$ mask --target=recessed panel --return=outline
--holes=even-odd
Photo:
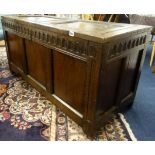
[[[44,86],[49,88],[50,90],[52,78],[52,69],[51,71],[52,65],[52,57],[51,50],[43,46],[31,41],[27,40],[26,41],[26,50],[27,58],[28,74],[33,78]]]
[[[133,53],[129,56],[128,57],[127,66],[125,72],[123,85],[124,89],[123,89],[124,91],[122,93],[122,98],[124,98],[128,96],[129,94],[134,92],[135,87],[134,87],[136,83],[137,74],[139,74],[138,71],[140,66],[138,65],[140,65],[142,53],[140,52],[136,52],[134,53]]]
[[[87,65],[86,67],[86,62],[83,61],[67,55],[54,51],[53,60],[54,81],[54,94],[71,106],[75,109],[81,113],[85,112],[84,111],[84,103],[86,84],[86,71]]]
[[[9,54],[11,63],[12,63],[17,67],[21,69],[23,72],[25,68],[25,57],[24,44],[23,39],[19,37],[18,36],[13,34],[9,32],[6,32],[6,36],[8,41]]]
[[[105,69],[101,72],[101,78],[99,86],[98,102],[99,102],[97,109],[98,107],[98,113],[102,113],[109,109],[113,106],[115,106],[116,102],[117,95],[118,91],[119,83],[121,73],[122,65],[123,67],[124,58],[120,59],[116,60],[118,61],[114,61],[106,65]],[[102,80],[103,79],[105,80]]]

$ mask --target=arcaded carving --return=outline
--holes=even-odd
[[[146,40],[146,35],[141,35],[143,36],[139,36],[135,38],[127,40],[124,41],[119,43],[118,41],[116,44],[115,44],[110,48],[109,57],[110,58],[114,57],[120,54],[121,53],[133,48],[134,48],[140,45],[145,44]]]
[[[58,33],[44,31],[32,26],[28,27],[23,26],[22,24],[11,21],[4,21],[3,19],[2,23],[5,29],[5,30],[10,31],[22,37],[27,39],[31,39],[36,42],[43,44],[49,47],[50,48],[54,47],[59,48],[68,52],[84,57],[95,57],[95,50],[93,45],[88,51],[88,45],[87,47],[88,41],[86,41],[74,38],[68,36],[68,37],[61,35],[56,34]]]

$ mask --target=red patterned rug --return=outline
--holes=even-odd
[[[57,108],[49,101],[44,97],[35,89],[30,85],[23,80],[21,78],[11,74],[8,67],[6,53],[4,47],[1,47],[0,50],[0,140],[17,141],[17,140],[34,141],[48,140],[55,141],[70,141],[74,140],[79,141],[84,141],[89,140],[83,132],[81,127],[80,127],[66,115],[62,111]],[[112,118],[107,125],[102,128],[101,130],[96,136],[95,140],[103,141],[101,140],[110,141],[110,140],[117,141],[136,140],[136,139],[131,130],[123,115],[119,113]]]

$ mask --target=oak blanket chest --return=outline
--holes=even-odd
[[[106,123],[112,113],[118,110],[122,107],[132,105],[135,95],[146,52],[146,46],[148,42],[148,35],[152,28],[149,26],[126,24],[111,23],[90,21],[74,20],[58,18],[50,16],[31,16],[17,15],[15,16],[2,16],[2,22],[6,44],[10,70],[21,75],[25,80],[33,86],[52,102],[81,126],[87,135],[92,136],[94,135],[96,130]]]

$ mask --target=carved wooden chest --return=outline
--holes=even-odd
[[[21,75],[24,79],[32,85],[53,103],[62,110],[81,126],[88,135],[93,136],[98,129],[107,121],[111,114],[122,107],[127,106],[132,104],[134,99],[146,51],[146,46],[148,41],[147,37],[152,28],[148,26],[110,23],[62,19],[54,17],[44,16],[3,16],[2,21],[6,43],[10,70]]]

